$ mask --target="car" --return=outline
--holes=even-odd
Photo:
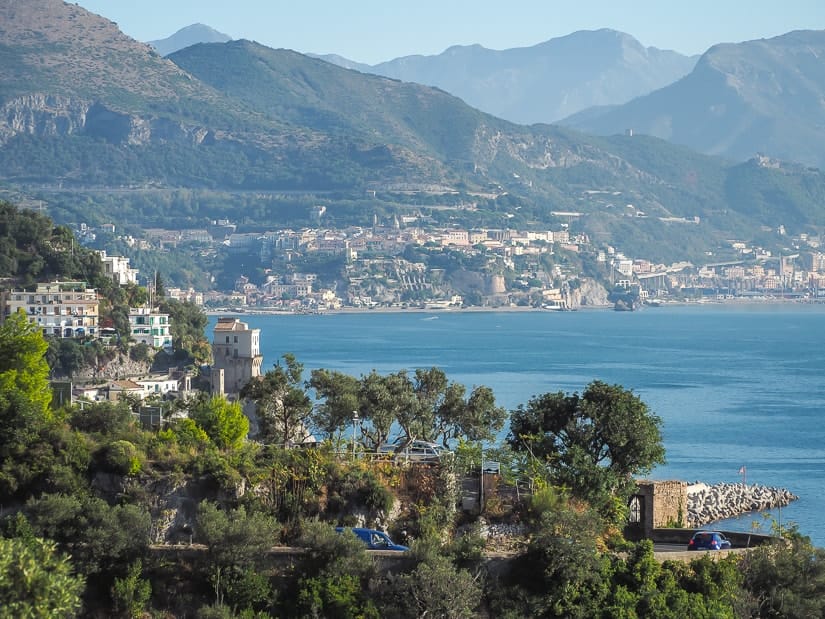
[[[716,550],[729,549],[732,547],[731,543],[721,532],[715,531],[710,531],[702,530],[695,533],[688,544],[688,550]]]
[[[357,527],[350,528],[344,527],[336,527],[335,531],[341,534],[350,531],[367,546],[368,550],[383,550],[404,552],[410,549],[406,546],[394,543],[386,533],[380,530]]]
[[[378,452],[382,454],[393,454],[397,460],[416,462],[427,462],[432,463],[439,462],[445,454],[453,453],[438,444],[420,440],[413,440],[405,448],[402,441],[391,444],[384,444],[378,447]]]

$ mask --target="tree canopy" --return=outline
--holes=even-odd
[[[663,463],[665,455],[661,433],[661,419],[650,411],[645,403],[631,391],[619,386],[596,381],[590,383],[582,394],[547,393],[530,399],[526,407],[522,406],[512,412],[508,442],[515,451],[527,451],[545,463],[551,479],[555,484],[569,488],[574,495],[603,506],[612,498],[627,499],[635,487],[633,476],[647,473],[657,464]]]

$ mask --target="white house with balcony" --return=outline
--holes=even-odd
[[[171,324],[169,315],[148,307],[130,308],[129,317],[132,338],[137,342],[142,342],[154,348],[172,349],[173,340],[170,328]]]
[[[126,257],[107,255],[106,250],[100,250],[99,252],[104,269],[104,273],[118,285],[137,284],[137,279],[138,269],[130,268],[129,263],[130,259]]]

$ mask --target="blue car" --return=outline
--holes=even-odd
[[[394,543],[387,534],[379,530],[356,527],[354,528],[336,527],[337,533],[342,533],[346,531],[350,531],[366,545],[369,550],[408,551],[408,547]]]
[[[731,543],[722,533],[715,531],[697,531],[693,536],[688,545],[688,550],[719,550],[731,548]]]

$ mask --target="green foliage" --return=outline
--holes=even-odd
[[[102,456],[101,464],[104,470],[121,475],[130,476],[138,474],[142,468],[140,455],[135,445],[128,441],[124,440],[116,440],[105,447]]]
[[[55,227],[50,219],[32,210],[20,209],[4,201],[0,201],[0,278],[9,278],[26,287],[38,282],[58,279],[97,282],[103,274],[102,262],[96,253],[82,247],[74,241],[73,233],[67,227]]]
[[[615,522],[619,522],[621,515],[615,510],[622,502],[613,499],[627,499],[634,488],[632,476],[649,472],[655,464],[665,462],[660,429],[662,419],[651,413],[639,397],[617,385],[611,386],[596,380],[582,394],[549,393],[531,399],[526,408],[521,406],[512,413],[509,443],[514,450],[526,451],[545,463],[555,484],[570,489],[573,495],[587,500],[598,507]]]
[[[375,574],[375,568],[371,559],[367,555],[364,544],[350,532],[339,534],[329,525],[318,522],[307,522],[297,545],[305,549],[296,564],[296,588],[298,592],[296,610],[297,616],[374,617],[379,616],[372,601],[366,593],[366,584]]]
[[[232,605],[241,604],[244,608],[262,603],[270,594],[268,585],[253,573],[259,567],[267,551],[274,545],[276,525],[272,517],[259,513],[249,513],[242,507],[229,511],[220,510],[213,504],[205,502],[198,506],[196,535],[198,540],[208,546],[208,563],[209,579],[216,593],[216,603],[223,604],[225,598]]]
[[[307,434],[312,411],[312,403],[306,392],[301,379],[303,367],[290,353],[283,356],[284,364],[277,363],[273,369],[268,371],[258,380],[248,382],[241,390],[241,397],[255,402],[259,421],[259,434],[263,442],[285,445],[295,442],[302,443]]]
[[[242,445],[249,431],[249,422],[242,410],[240,403],[236,402],[229,402],[225,397],[215,396],[210,399],[204,398],[197,400],[190,408],[190,416],[216,446],[221,449],[237,449]]]
[[[130,347],[129,352],[129,358],[133,360],[133,361],[145,363],[151,361],[150,347],[145,342],[140,342]]]
[[[173,420],[169,425],[168,430],[162,431],[161,435],[166,436],[167,431],[181,446],[192,447],[201,447],[209,442],[209,436],[193,419],[187,418]]]
[[[428,616],[441,617],[472,618],[478,616],[478,608],[482,599],[482,593],[480,585],[470,572],[464,569],[458,568],[446,557],[434,554],[419,562],[413,570],[394,577],[390,576],[380,593],[382,616],[414,619]]]
[[[11,539],[0,538],[0,619],[17,619],[25,617],[75,617],[81,608],[81,596],[84,586],[84,578],[75,575],[69,558],[58,551],[55,542],[41,539],[25,540],[17,538]]]
[[[750,593],[750,617],[816,617],[825,615],[825,550],[813,547],[808,539],[801,537],[758,547],[743,557],[739,567],[744,575],[744,588]]]
[[[173,337],[173,345],[176,350],[185,351],[193,360],[197,364],[206,363],[211,360],[211,350],[204,334],[208,323],[208,319],[202,308],[188,301],[181,302],[173,299],[163,299],[160,305],[160,310],[170,315],[170,331]]]
[[[86,575],[94,574],[108,576],[117,572],[117,567],[131,564],[136,559],[144,556],[148,547],[150,524],[149,512],[134,505],[111,506],[101,499],[84,496],[45,495],[27,502],[25,510],[35,534],[55,540],[62,551],[69,553],[79,572]]]
[[[73,406],[69,414],[69,424],[73,429],[90,434],[94,434],[106,437],[113,437],[122,435],[135,429],[135,420],[127,403],[122,402],[92,402]]]
[[[142,578],[142,563],[139,559],[130,565],[127,575],[123,578],[115,578],[111,593],[113,604],[113,609],[119,616],[131,619],[139,619],[143,617],[150,598],[152,589],[149,581]]]
[[[49,368],[44,356],[48,346],[37,326],[29,323],[25,315],[19,312],[5,318],[0,325],[0,393],[18,392],[37,408],[43,416],[47,415],[52,393],[48,383]]]

